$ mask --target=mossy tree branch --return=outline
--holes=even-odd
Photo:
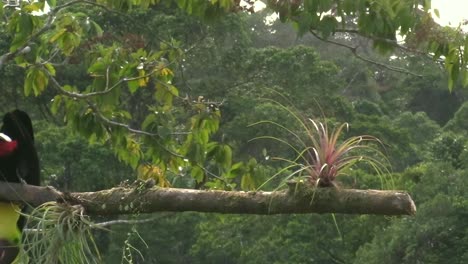
[[[302,184],[291,184],[290,189],[284,191],[262,192],[220,191],[167,188],[151,187],[144,183],[134,187],[118,187],[102,191],[65,193],[58,191],[51,187],[42,187],[19,184],[0,182],[0,200],[26,203],[32,206],[37,206],[48,201],[56,201],[82,205],[88,215],[112,215],[161,212],[165,211],[178,212],[188,211],[220,213],[251,214],[264,214],[331,213],[388,215],[414,215],[416,211],[415,204],[408,193],[400,191],[363,190],[328,188],[312,188]]]

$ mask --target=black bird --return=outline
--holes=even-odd
[[[25,111],[15,110],[6,114],[3,119],[3,125],[0,131],[0,181],[18,183],[24,182],[31,185],[40,185],[40,179],[39,159],[34,144],[34,134],[31,120]],[[8,202],[0,202],[0,264],[10,264],[15,260],[19,252],[19,244],[21,240],[21,232],[25,223],[25,218],[19,213],[22,209],[20,205]]]

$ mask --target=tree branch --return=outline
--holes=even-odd
[[[324,42],[330,43],[347,49],[357,58],[365,62],[376,65],[383,68],[393,71],[397,72],[411,75],[419,77],[422,77],[422,75],[412,72],[402,68],[393,66],[378,62],[362,56],[357,52],[358,47],[354,47],[343,43],[328,39],[323,38],[318,35],[317,33],[310,29],[310,33],[315,37],[320,40]]]
[[[187,211],[238,214],[275,214],[334,213],[357,214],[394,215],[414,215],[416,211],[415,205],[408,193],[399,191],[363,190],[328,188],[322,188],[314,189],[303,184],[295,183],[290,186],[289,190],[284,191],[262,192],[216,191],[185,189],[150,187],[145,187],[145,183],[139,186],[132,188],[119,187],[95,192],[63,193],[51,187],[42,187],[13,183],[0,182],[0,200],[24,203],[37,206],[45,202],[55,201],[82,205],[88,215],[116,215],[142,213],[150,213],[167,211],[174,212],[182,212]]]

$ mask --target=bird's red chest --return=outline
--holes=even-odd
[[[0,141],[0,157],[10,155],[17,147],[17,141],[15,140],[11,141]]]

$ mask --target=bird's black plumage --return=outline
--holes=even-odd
[[[0,157],[0,180],[11,182],[25,182],[32,185],[40,185],[40,178],[39,161],[34,144],[34,134],[31,120],[28,115],[28,114],[20,110],[15,110],[4,115],[2,127],[0,131],[12,139],[17,142],[17,148],[9,155]]]
[[[40,185],[40,176],[39,159],[34,144],[34,134],[31,120],[25,111],[15,110],[6,114],[3,119],[3,124],[0,130],[0,181],[17,183],[24,182],[31,185]],[[15,204],[0,202],[0,209],[4,215],[0,215],[0,227],[6,230],[0,230],[5,237],[0,237],[0,264],[9,264],[14,262],[19,252],[19,245],[21,238],[21,232],[25,223],[25,216],[17,214],[20,206]]]

